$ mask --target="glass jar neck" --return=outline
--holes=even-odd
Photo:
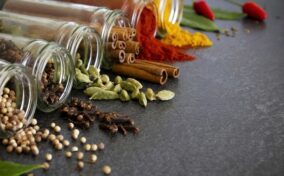
[[[23,128],[29,125],[34,115],[37,105],[37,93],[35,85],[34,79],[30,73],[26,68],[21,65],[17,64],[11,64],[5,61],[1,60],[0,61],[0,91],[2,95],[5,86],[6,88],[9,83],[9,86],[13,85],[13,91],[15,91],[16,100],[16,108],[25,112],[24,117],[26,120],[24,124]],[[0,131],[0,138],[2,137],[6,137],[13,134],[13,132],[6,132]],[[19,130],[21,129],[16,129]]]
[[[163,36],[163,35],[167,33],[167,25],[170,24],[177,24],[179,25],[182,19],[183,12],[183,8],[184,0],[154,0],[154,1],[158,8],[159,29],[159,35]]]

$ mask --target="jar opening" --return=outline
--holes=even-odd
[[[1,78],[0,97],[0,103],[1,107],[0,116],[0,127],[2,131],[0,134],[6,134],[7,136],[12,134],[24,128],[29,125],[32,118],[34,114],[37,102],[36,100],[37,94],[36,95],[34,80],[27,70],[23,67],[19,65],[13,64],[12,65],[8,64],[5,69],[1,71]]]
[[[38,83],[37,87],[39,94],[39,107],[42,111],[49,112],[54,110],[61,106],[66,100],[71,90],[73,84],[74,74],[73,68],[74,64],[72,59],[66,51],[65,49],[61,48],[56,45],[52,45],[47,47],[43,53],[36,59],[37,67],[33,67],[33,71],[37,77],[36,78]]]

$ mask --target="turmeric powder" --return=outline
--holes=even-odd
[[[199,32],[193,33],[190,32],[181,28],[176,22],[176,24],[172,24],[170,18],[172,11],[172,1],[170,0],[163,1],[159,0],[154,0],[154,1],[159,9],[158,17],[159,19],[159,25],[167,31],[167,33],[162,40],[163,43],[178,47],[205,47],[212,46],[213,44],[211,40],[206,35]],[[163,18],[163,22],[161,21]]]

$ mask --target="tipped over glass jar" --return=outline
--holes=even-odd
[[[103,43],[105,53],[104,58],[104,67],[108,69],[112,62],[124,62],[127,57],[132,57],[139,54],[139,43],[135,41],[136,39],[136,30],[131,27],[129,20],[122,11],[118,10],[111,10],[104,7],[100,7],[83,5],[66,3],[62,2],[41,0],[10,0],[7,1],[3,10],[18,13],[44,17],[60,20],[71,21],[81,24],[86,25],[94,29],[99,33]]]
[[[66,100],[71,91],[74,78],[74,66],[72,58],[69,53],[65,48],[60,47],[54,43],[49,43],[45,41],[41,40],[31,39],[4,34],[0,34],[0,57],[11,63],[18,63],[23,65],[31,72],[34,77],[36,85],[36,90],[38,97],[38,109],[44,112],[48,112],[53,111],[60,107]]]
[[[89,68],[91,65],[99,69],[102,61],[102,57],[103,53],[101,41],[100,37],[95,31],[88,27],[79,25],[79,24],[72,22],[66,22],[53,20],[51,19],[35,17],[13,13],[0,11],[0,33],[6,33],[18,36],[22,36],[30,38],[38,39],[42,39],[51,42],[56,42],[61,46],[65,48],[70,52],[72,57],[75,65],[77,55],[79,54],[84,63],[85,68]]]
[[[0,113],[0,138],[8,137],[12,135],[16,132],[24,128],[29,125],[34,114],[36,109],[37,103],[37,93],[35,84],[34,79],[30,73],[23,65],[17,64],[12,64],[3,60],[0,60]]]

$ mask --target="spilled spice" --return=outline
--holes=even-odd
[[[103,112],[98,109],[97,108],[94,104],[89,101],[80,100],[80,99],[73,97],[69,103],[63,106],[61,110],[62,116],[77,126],[85,128],[89,128],[95,121],[96,120],[98,122],[99,128],[110,134],[115,134],[119,132],[124,135],[127,135],[128,132],[136,134],[140,131],[138,127],[135,126],[134,120],[125,115],[120,114],[115,112]]]
[[[141,44],[141,51],[139,55],[138,56],[139,59],[143,59],[161,61],[191,61],[195,59],[195,57],[190,55],[187,55],[181,52],[176,48],[172,46],[163,43],[159,40],[154,37],[155,30],[156,24],[155,17],[152,11],[146,8],[142,11],[139,24],[137,26],[137,34],[138,40]]]

